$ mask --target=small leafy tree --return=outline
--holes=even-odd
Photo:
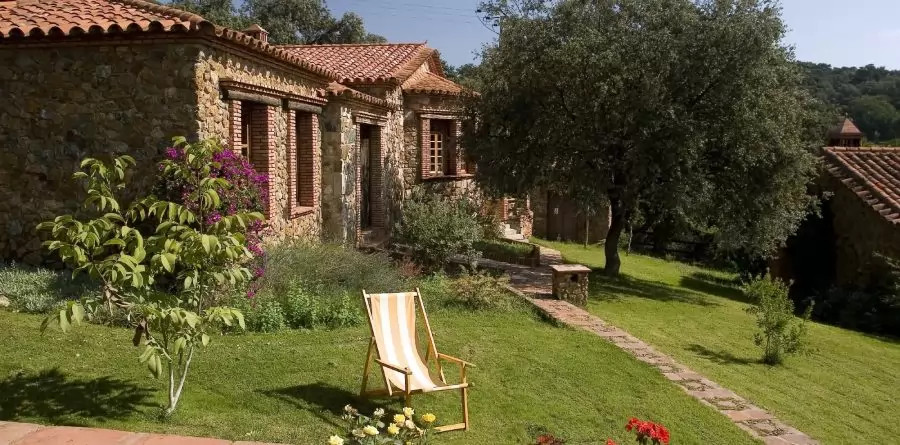
[[[453,199],[441,196],[435,193],[427,193],[422,190],[416,190],[410,200],[405,203],[402,219],[397,226],[397,237],[400,242],[409,246],[418,259],[430,268],[439,269],[447,265],[453,255],[459,255],[472,260],[479,254],[473,245],[482,239],[483,232],[479,222],[478,209],[466,198]]]
[[[245,326],[242,313],[234,308],[216,305],[216,297],[224,287],[235,286],[250,280],[251,274],[246,265],[254,256],[247,246],[246,234],[249,225],[263,218],[258,212],[237,212],[227,215],[221,215],[221,193],[234,186],[213,171],[222,166],[213,159],[223,148],[214,140],[204,140],[192,145],[180,136],[168,151],[178,153],[159,164],[163,177],[184,184],[182,201],[161,200],[154,196],[135,199],[124,213],[112,191],[125,189],[127,168],[134,165],[133,159],[126,157],[115,159],[112,169],[94,159],[85,160],[81,165],[91,173],[77,172],[74,179],[85,181],[88,194],[85,207],[98,213],[107,212],[83,223],[69,214],[38,226],[50,231],[53,239],[45,243],[48,249],[55,251],[78,272],[87,271],[104,283],[104,298],[127,311],[135,326],[133,342],[137,347],[142,341],[145,347],[139,358],[156,378],[167,372],[169,398],[165,413],[171,415],[180,399],[196,347],[208,345],[210,333],[224,326]],[[64,332],[73,323],[81,323],[85,302],[69,302],[67,308],[45,322],[44,327],[55,321]],[[136,227],[144,227],[151,222],[156,223],[153,233],[145,238]]]
[[[781,281],[768,276],[761,278],[755,279],[744,287],[744,292],[755,301],[755,305],[749,307],[745,310],[756,317],[756,324],[760,330],[754,336],[755,344],[763,349],[763,362],[771,365],[780,364],[783,360],[784,355],[798,352],[802,350],[806,334],[806,324],[812,311],[812,304],[807,308],[799,322],[795,321],[793,301],[788,297],[788,285]]]

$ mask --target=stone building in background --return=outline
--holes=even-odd
[[[38,223],[78,209],[82,196],[70,179],[80,160],[89,156],[105,159],[127,153],[139,161],[133,184],[145,192],[156,178],[153,170],[173,136],[183,135],[191,139],[214,137],[249,159],[257,171],[269,175],[269,199],[266,205],[267,239],[333,239],[360,246],[366,234],[375,239],[387,239],[413,186],[423,184],[440,193],[461,193],[473,188],[473,169],[459,144],[460,97],[467,92],[443,76],[437,52],[423,44],[280,46],[268,44],[266,31],[256,25],[242,32],[217,26],[194,14],[140,0],[0,0],[0,96],[5,101],[0,120],[0,260],[41,261],[40,240],[34,229]]]
[[[829,143],[840,145],[824,147],[820,154],[824,166],[812,189],[823,197],[821,214],[808,217],[770,266],[772,275],[794,282],[795,289],[802,294],[828,288],[832,285],[843,286],[865,286],[876,254],[900,259],[900,147],[862,147],[862,134],[852,121],[846,119],[828,134]]]

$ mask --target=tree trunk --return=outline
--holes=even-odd
[[[606,237],[604,249],[605,249],[606,262],[604,272],[608,276],[615,277],[619,275],[621,263],[618,248],[619,243],[626,221],[626,216],[623,201],[619,198],[610,198],[611,218],[609,230]]]

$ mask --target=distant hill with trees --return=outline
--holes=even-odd
[[[833,67],[829,64],[800,62],[800,65],[807,74],[806,83],[813,94],[827,104],[834,106],[838,114],[850,117],[864,133],[868,142],[880,145],[900,145],[900,70],[890,70],[883,67],[877,67],[871,64],[863,67]]]

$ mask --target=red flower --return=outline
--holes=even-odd
[[[606,444],[607,445],[618,445],[611,439],[607,439]]]
[[[641,422],[640,421],[640,420],[636,418],[632,417],[628,422],[625,428],[626,428],[627,431],[632,431],[633,427]]]
[[[662,425],[654,423],[650,421],[642,421],[636,418],[631,418],[626,425],[626,431],[633,431],[636,433],[638,442],[645,443],[647,439],[652,440],[653,444],[657,445],[661,444],[668,445],[670,440],[669,431]]]

